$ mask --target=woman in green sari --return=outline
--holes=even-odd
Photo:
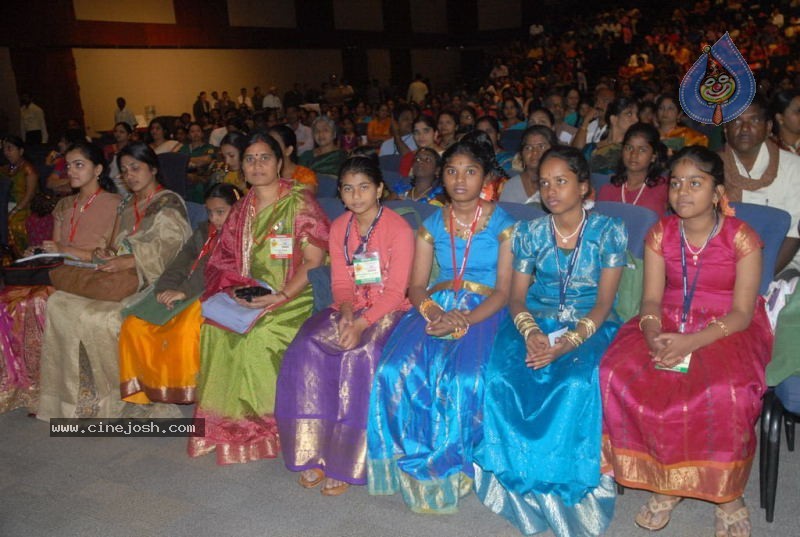
[[[309,168],[318,174],[337,175],[340,167],[347,157],[346,153],[340,149],[338,143],[338,131],[335,122],[327,116],[319,116],[312,124],[312,132],[315,143],[315,148],[300,155],[298,164]]]
[[[279,144],[269,135],[255,134],[243,156],[243,172],[252,189],[234,208],[221,233],[220,242],[209,260],[206,272],[206,291],[202,299],[206,321],[201,330],[201,369],[195,418],[204,419],[204,436],[191,438],[188,447],[190,456],[200,456],[216,450],[218,464],[240,463],[277,456],[279,445],[276,422],[273,415],[277,375],[286,349],[305,320],[311,315],[313,303],[307,272],[323,262],[327,248],[329,221],[311,194],[302,185],[280,178],[282,156]],[[214,315],[207,309],[220,292],[234,299],[238,307],[258,311],[258,317],[242,335],[207,319]],[[253,297],[249,301],[237,297],[237,289],[267,284],[271,290],[269,294]]]

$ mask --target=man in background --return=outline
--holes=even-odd
[[[26,144],[38,144],[47,143],[48,139],[48,134],[43,110],[33,102],[29,93],[23,93],[20,98],[21,105],[20,108],[20,133]]]

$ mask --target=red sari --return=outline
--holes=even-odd
[[[717,340],[693,353],[689,370],[686,374],[655,369],[644,337],[638,327],[639,318],[635,317],[623,326],[603,358],[600,373],[604,413],[603,472],[612,472],[619,484],[665,494],[697,498],[716,503],[729,502],[743,495],[756,447],[754,426],[761,409],[761,398],[766,388],[764,371],[771,355],[772,337],[763,302],[759,296],[752,320],[747,329]],[[727,315],[732,305],[737,260],[762,247],[759,237],[746,223],[729,216],[700,256],[700,273],[687,324],[687,334],[701,330],[713,319]],[[683,298],[679,222],[677,215],[661,219],[649,232],[646,246],[665,259],[666,283],[661,307],[664,332],[678,332]],[[688,258],[688,280],[691,286],[697,268]]]

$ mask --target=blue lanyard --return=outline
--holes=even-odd
[[[568,264],[566,274],[562,273],[559,260],[558,244],[553,217],[551,215],[550,222],[551,232],[554,244],[556,248],[554,253],[559,277],[559,314],[562,315],[564,313],[566,305],[566,293],[573,274],[580,251],[583,236],[586,228],[586,224],[588,220],[588,213],[582,225],[577,239],[575,248],[571,254]]]
[[[372,234],[382,214],[383,206],[381,205],[377,214],[367,231],[366,235],[362,237],[359,237],[359,245],[353,254],[353,256],[363,253]],[[346,229],[344,243],[344,254],[346,263],[348,266],[353,264],[353,261],[350,256],[349,251],[349,242],[350,232],[355,215],[352,213]]]
[[[686,245],[687,241],[682,223],[682,221],[680,227],[681,245],[682,286],[683,294],[683,301],[680,326],[679,327],[680,333],[685,333],[685,330],[692,301],[695,293],[699,275],[702,264],[702,258],[698,263],[690,290],[688,284],[688,271],[686,257]],[[716,218],[715,223],[701,251],[706,247],[718,229],[719,221],[719,214],[715,213]]]

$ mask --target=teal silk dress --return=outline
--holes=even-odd
[[[475,490],[485,505],[511,522],[525,535],[551,530],[559,537],[593,536],[602,534],[613,516],[615,497],[612,479],[600,473],[602,413],[598,373],[600,360],[620,325],[613,315],[584,344],[540,370],[529,369],[525,364],[526,346],[510,317],[504,321],[496,338],[486,372],[483,439],[475,452]],[[564,326],[574,330],[577,321],[594,308],[602,268],[624,267],[628,234],[621,220],[589,212],[573,273],[566,291],[564,322],[558,320],[560,272],[565,275],[572,252],[556,249],[549,217],[518,223],[514,229],[512,239],[514,269],[535,277],[526,297],[527,307],[546,334]]]
[[[451,513],[457,510],[458,499],[470,491],[473,477],[472,454],[481,434],[484,368],[498,327],[507,314],[506,308],[472,326],[464,337],[455,340],[428,336],[425,331],[426,321],[416,309],[412,309],[400,320],[385,346],[373,383],[367,431],[367,472],[369,493],[376,495],[392,494],[400,490],[406,503],[413,511],[423,513]],[[446,311],[457,308],[473,310],[490,295],[496,283],[498,254],[501,243],[509,238],[513,219],[496,205],[487,225],[474,235],[464,274],[464,283],[456,293],[452,288],[454,273],[450,235],[442,215],[448,214],[446,207],[427,218],[418,235],[432,243],[440,273],[429,292],[432,299]],[[457,236],[455,240],[456,260],[460,268],[467,242]]]

